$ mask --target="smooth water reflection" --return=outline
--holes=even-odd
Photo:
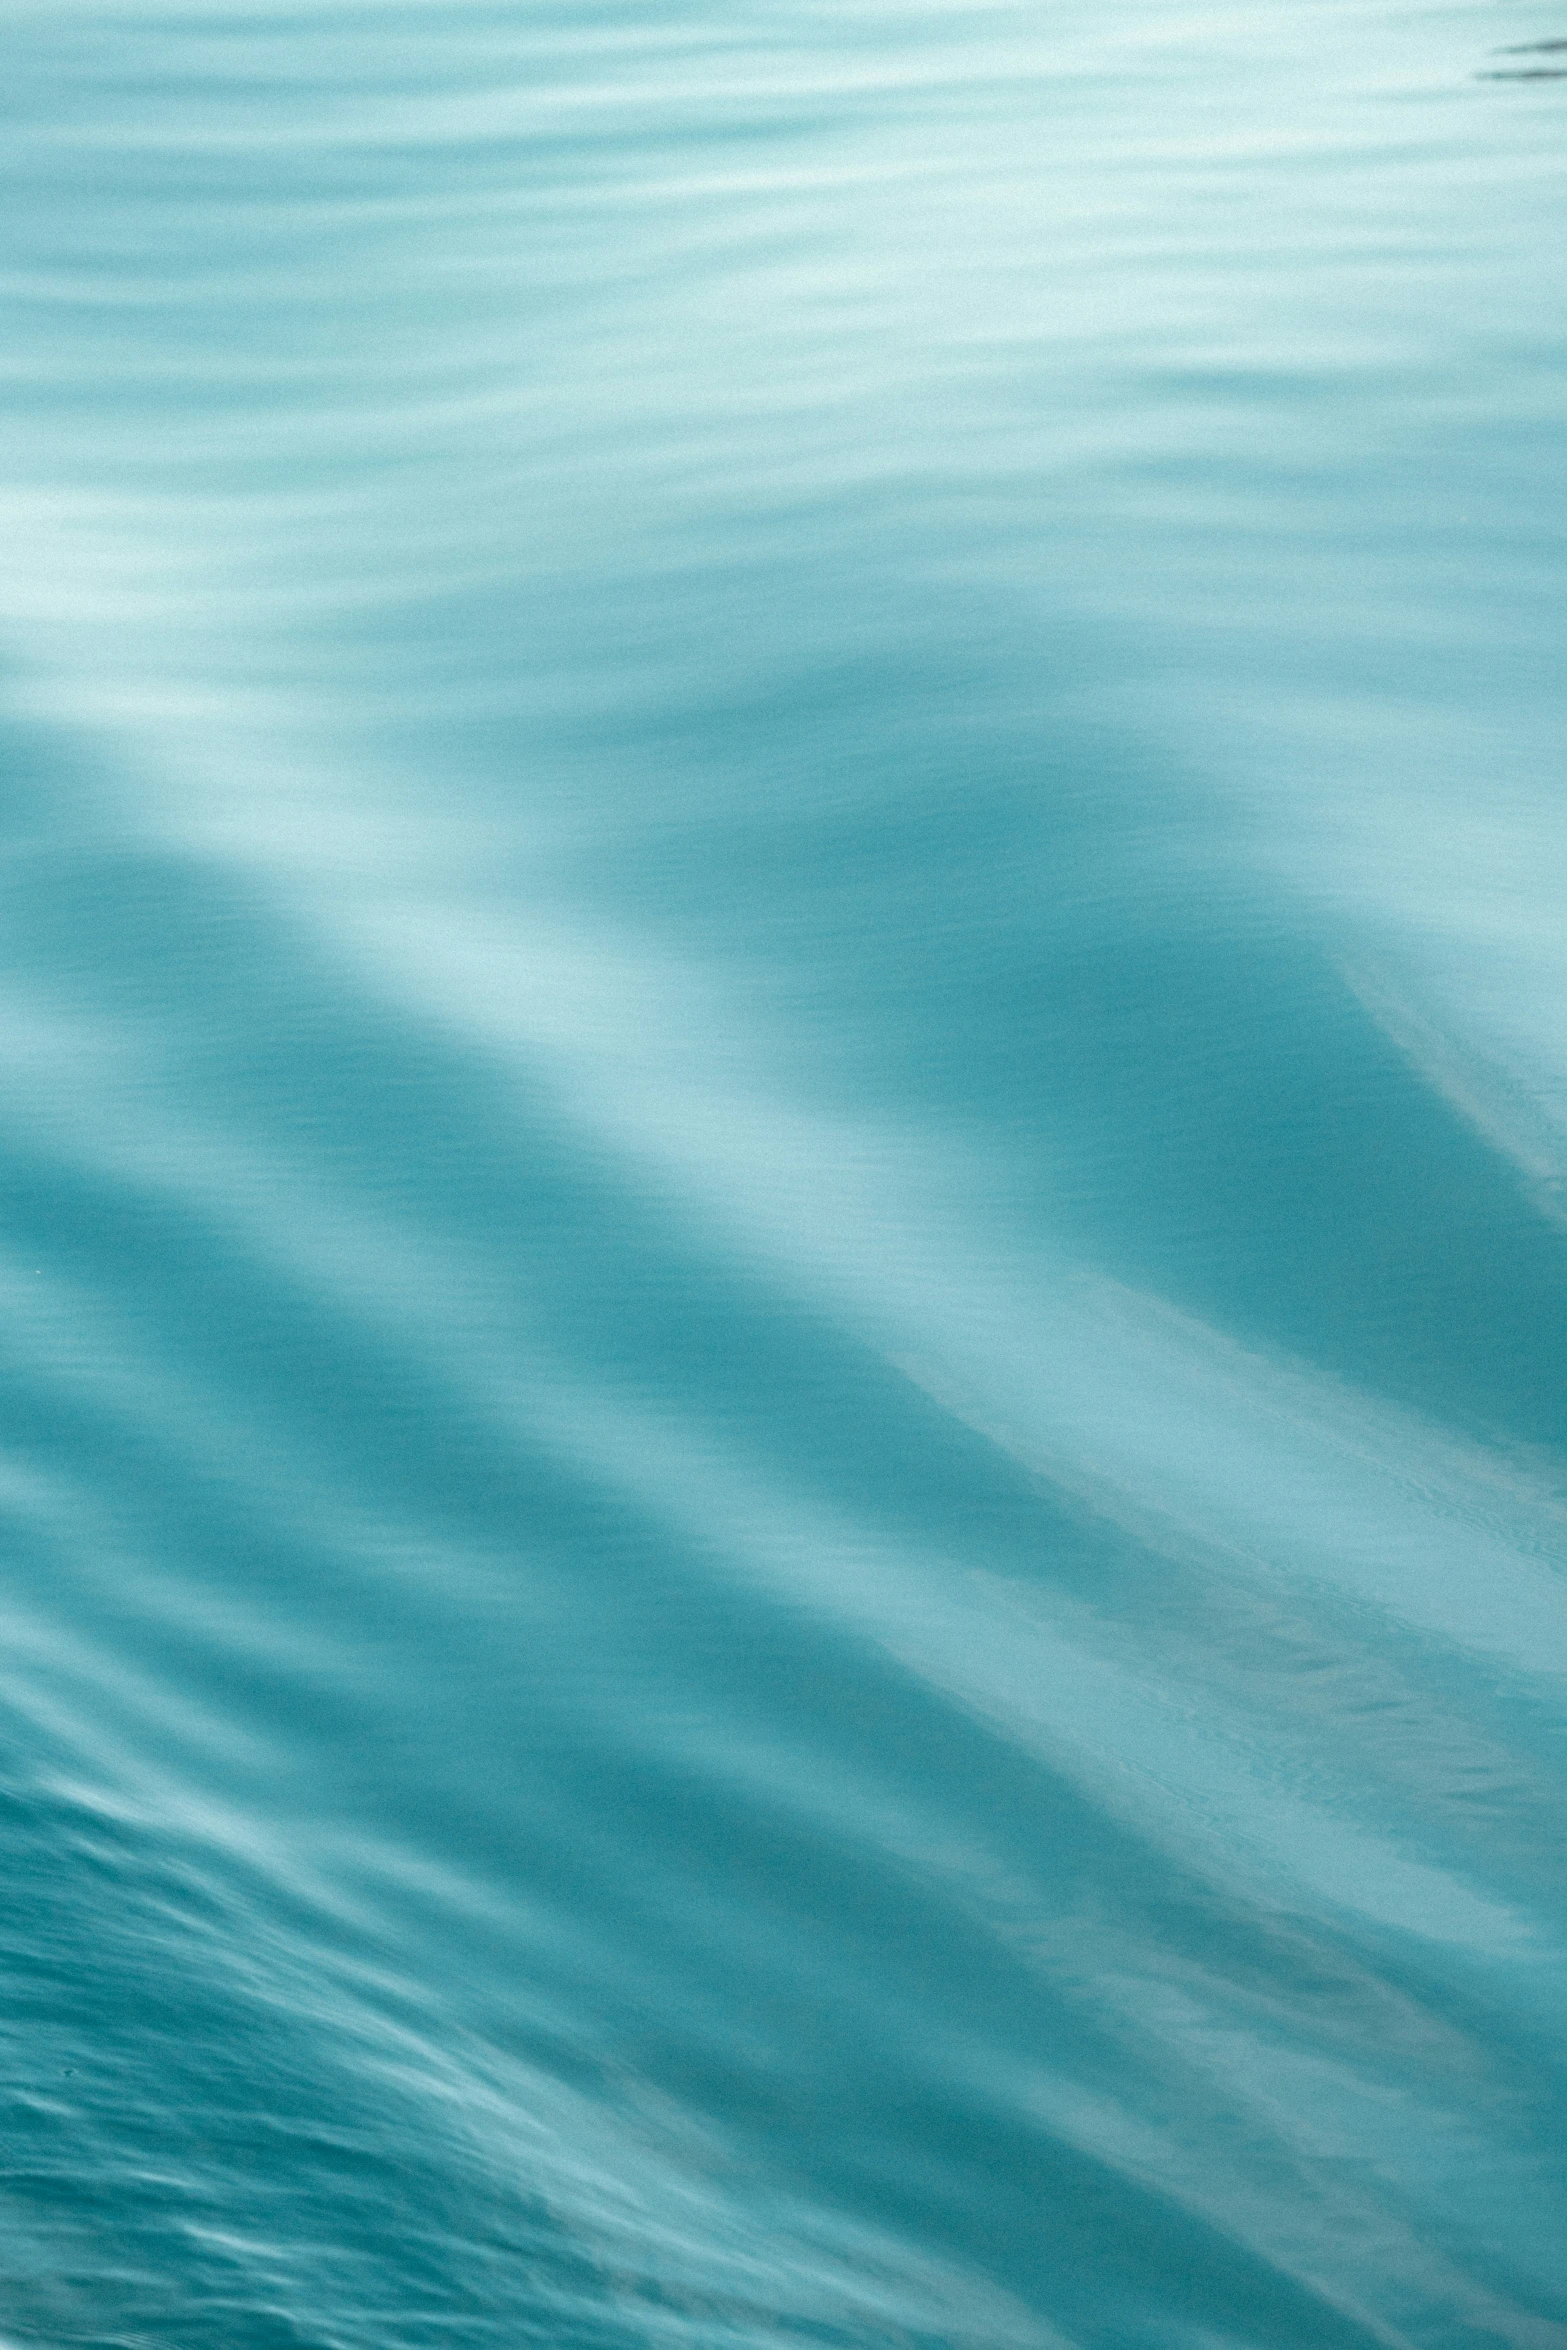
[[[42,2345],[744,2344],[1548,2348],[1567,2341],[1561,2193],[1564,1119],[1561,724],[1561,97],[1475,77],[1558,28],[1540,8],[923,9],[24,5],[13,11],[6,207],[4,994],[7,2146],[3,2328]]]

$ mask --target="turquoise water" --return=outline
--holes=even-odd
[[[1,2340],[102,2350],[761,2350],[1560,2350],[1567,2342],[1563,1673],[1567,1666],[1567,819],[1560,782],[1567,519],[1567,101],[1545,0],[1011,6],[665,0],[11,0],[1,206],[3,1503]]]

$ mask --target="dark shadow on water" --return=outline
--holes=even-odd
[[[1474,78],[1491,81],[1526,81],[1567,79],[1567,66],[1524,66],[1496,68],[1480,72]],[[1501,56],[1534,56],[1567,52],[1567,39],[1552,39],[1543,41],[1513,45],[1495,52]]]

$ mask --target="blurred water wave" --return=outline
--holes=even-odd
[[[6,2328],[40,2345],[748,2344],[1549,2348],[1567,2337],[1561,2234],[1562,1110],[1559,123],[1550,94],[1476,86],[1495,10],[906,7],[77,4],[12,10],[4,240],[0,1134],[5,1550]]]

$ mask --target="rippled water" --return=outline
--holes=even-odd
[[[1567,1664],[1567,815],[1561,791],[1567,104],[1547,5],[947,5],[669,0],[12,0],[5,52],[3,574],[4,2064],[0,2328],[14,2343],[201,2350],[840,2345],[856,2350],[1549,2350],[1567,2343],[1563,1672]]]

